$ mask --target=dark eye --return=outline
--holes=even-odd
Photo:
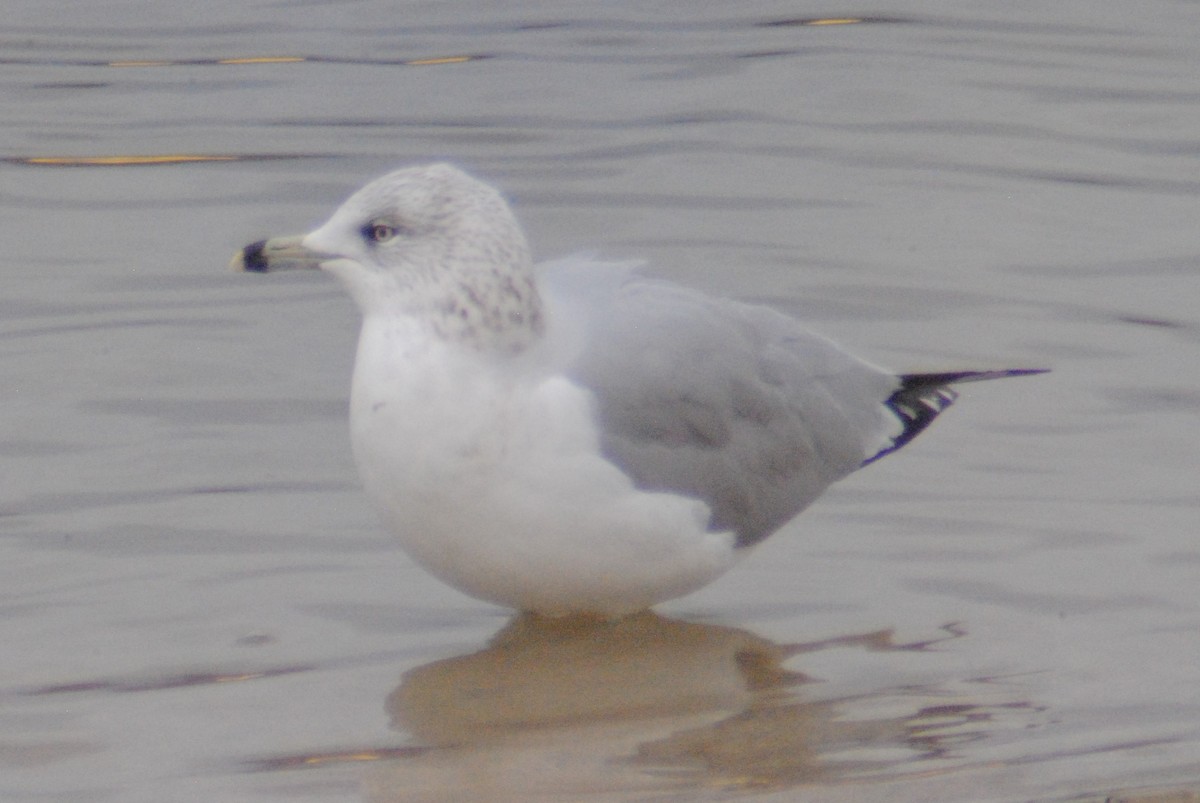
[[[374,220],[363,227],[362,232],[363,236],[371,242],[378,244],[385,243],[394,238],[397,234],[397,228],[393,225],[381,220]]]

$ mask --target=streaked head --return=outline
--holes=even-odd
[[[269,239],[253,243],[235,255],[231,268],[252,272],[317,268],[338,276],[366,315],[408,316],[426,323],[440,337],[490,349],[519,350],[541,334],[541,306],[534,283],[532,265],[525,237],[509,205],[495,189],[446,163],[397,170],[373,181],[354,193],[322,226],[307,235]]]

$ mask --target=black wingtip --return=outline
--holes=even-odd
[[[247,245],[242,251],[242,257],[240,266],[243,271],[264,273],[268,271],[268,261],[264,254],[265,246],[267,241],[265,239]]]
[[[991,371],[969,371],[902,375],[898,377],[900,385],[883,404],[900,421],[902,428],[900,434],[893,438],[890,444],[862,462],[862,466],[867,465],[903,447],[929,426],[940,413],[953,404],[958,394],[949,386],[958,383],[1043,374],[1050,369],[1007,369]]]
[[[1050,369],[1035,368],[1033,369],[1008,369],[981,371],[967,371],[936,373],[908,374],[900,376],[901,386],[900,390],[910,390],[922,388],[931,388],[961,383],[1022,376],[1027,376],[1048,373]]]

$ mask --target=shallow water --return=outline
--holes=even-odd
[[[0,798],[7,800],[214,800],[699,799],[1069,800],[1200,785],[1200,563],[1196,455],[1200,447],[1197,35],[1200,9],[1183,3],[912,4],[853,23],[813,25],[828,8],[810,4],[523,4],[518,11],[435,3],[136,4],[105,0],[61,14],[45,3],[11,2],[0,38],[1,224],[0,366],[5,378],[0,415]],[[650,616],[613,626],[540,625],[455,594],[414,567],[379,528],[358,489],[343,423],[356,320],[349,301],[323,276],[234,276],[223,265],[244,242],[313,226],[363,180],[401,163],[451,158],[509,190],[541,256],[580,250],[648,259],[652,273],[787,309],[864,356],[898,368],[1051,366],[1049,376],[974,387],[914,445],[842,483],[725,579]]]

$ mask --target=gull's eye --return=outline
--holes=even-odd
[[[393,239],[398,234],[397,227],[391,224],[386,221],[377,219],[372,221],[364,226],[361,231],[364,237],[369,241],[376,244],[380,244],[385,243]]]

